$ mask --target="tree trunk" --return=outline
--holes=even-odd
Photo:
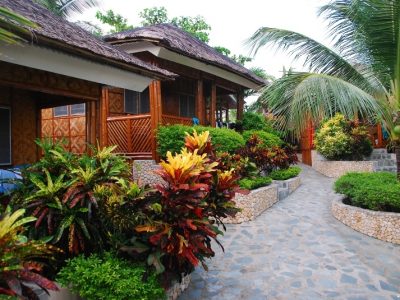
[[[400,145],[396,145],[395,148],[396,159],[397,171],[397,177],[399,181],[400,179]]]

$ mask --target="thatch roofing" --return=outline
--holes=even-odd
[[[63,19],[55,15],[40,5],[29,0],[0,0],[0,5],[9,9],[29,19],[38,25],[38,28],[32,29],[32,37],[26,37],[26,39],[31,39],[35,43],[48,46],[94,60],[128,70],[151,77],[162,78],[167,78],[174,77],[175,74],[147,63],[126,53],[99,39],[78,26]]]
[[[113,44],[136,41],[149,41],[175,52],[224,69],[237,74],[259,85],[264,85],[265,81],[241,65],[237,63],[228,57],[218,52],[213,48],[172,24],[160,24],[151,26],[138,28],[105,36],[104,40]]]

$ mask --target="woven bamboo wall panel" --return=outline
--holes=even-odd
[[[53,117],[53,109],[51,108],[47,108],[49,109],[42,109],[41,112],[41,116],[42,120],[46,120],[54,118]]]
[[[42,137],[53,137],[53,120],[43,120],[42,118],[41,125],[41,133]]]
[[[37,119],[35,101],[31,98],[31,94],[28,91],[14,90],[12,96],[12,158],[14,165],[34,163],[37,159],[37,148],[34,142],[37,136]]]
[[[86,136],[72,136],[70,139],[70,151],[74,153],[84,153],[86,150]]]
[[[54,118],[53,123],[54,128],[53,129],[53,135],[57,137],[67,137],[71,134],[69,133],[70,129],[70,122],[69,118]]]
[[[86,120],[85,116],[75,116],[70,118],[70,135],[73,136],[86,136]]]
[[[123,89],[109,89],[108,95],[109,99],[109,111],[110,115],[119,115],[124,113],[124,93]]]

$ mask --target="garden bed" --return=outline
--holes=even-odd
[[[355,230],[367,235],[378,239],[396,244],[400,244],[400,213],[374,211],[349,205],[343,203],[343,198],[333,200],[331,208],[332,213],[336,219]]]
[[[285,198],[299,187],[301,183],[300,177],[296,177],[286,180],[273,181],[273,184],[263,187],[257,189],[251,190],[249,194],[245,195],[237,193],[234,199],[236,206],[243,211],[238,212],[234,218],[230,217],[223,220],[226,224],[237,224],[254,220],[258,216],[277,202]]]
[[[349,172],[373,172],[375,169],[375,161],[330,161],[326,159],[316,151],[314,149],[312,152],[312,168],[325,176],[330,177],[336,178],[341,176]]]

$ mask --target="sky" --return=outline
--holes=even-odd
[[[214,46],[223,46],[231,50],[232,54],[241,54],[249,56],[249,49],[244,46],[244,42],[260,27],[273,27],[291,30],[304,34],[320,42],[327,42],[325,34],[326,32],[322,18],[316,16],[319,7],[327,2],[327,0],[248,0],[244,1],[210,0],[195,1],[191,0],[147,0],[143,1],[131,0],[102,0],[101,11],[111,9],[128,19],[128,23],[139,26],[141,20],[138,14],[145,8],[165,6],[167,10],[169,18],[177,16],[193,16],[202,15],[211,28],[209,45]],[[261,48],[251,63],[247,63],[246,67],[258,66],[264,69],[267,73],[277,77],[281,77],[283,67],[290,67],[298,71],[305,70],[300,62],[294,62],[285,53],[277,53],[272,49]],[[94,16],[98,9],[90,9],[78,17],[74,17],[70,20],[84,20],[99,24]]]

